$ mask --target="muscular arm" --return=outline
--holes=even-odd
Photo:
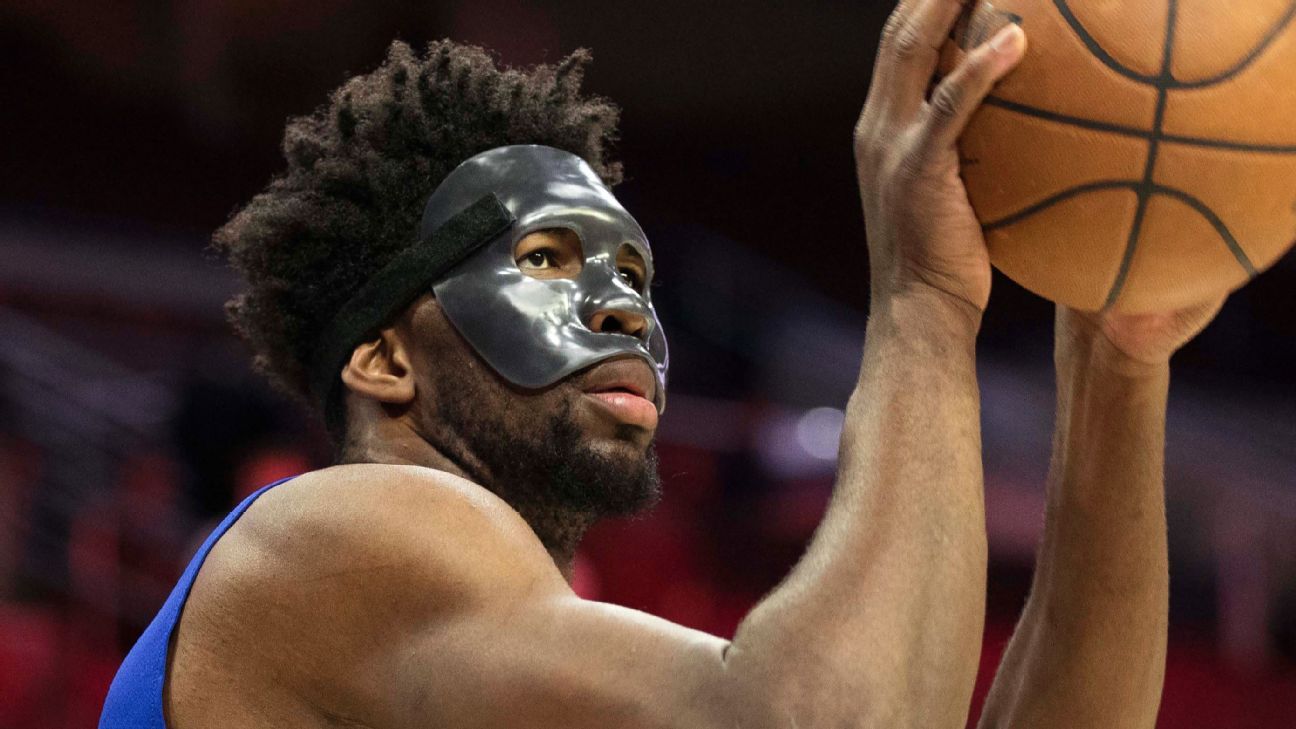
[[[963,726],[976,667],[983,621],[986,552],[984,534],[978,398],[974,368],[974,323],[966,308],[922,298],[875,304],[866,346],[862,376],[848,407],[837,492],[809,551],[781,588],[757,608],[739,630],[729,654],[734,669],[753,676],[780,666],[794,706],[825,724],[857,720],[859,726]]]
[[[996,678],[981,721],[981,727],[1152,727],[1155,723],[1163,681],[1168,609],[1168,574],[1163,474],[1169,365],[1164,362],[1138,362],[1117,349],[1100,329],[1065,311],[1059,318],[1057,351],[1058,410],[1051,472],[1047,488],[1046,526],[1030,597]]]

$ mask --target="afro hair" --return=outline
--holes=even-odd
[[[246,280],[246,289],[226,305],[233,327],[255,352],[255,367],[281,389],[310,403],[311,355],[339,309],[395,255],[415,244],[423,205],[436,187],[459,163],[483,151],[512,144],[544,144],[581,156],[610,187],[621,181],[620,165],[608,159],[610,145],[615,141],[619,110],[607,100],[580,93],[589,53],[580,49],[558,63],[519,70],[499,67],[487,50],[448,41],[432,42],[421,56],[403,42],[393,42],[383,63],[373,72],[352,78],[331,94],[330,101],[310,115],[289,120],[281,147],[288,167],[214,234],[214,246]],[[320,413],[330,421],[338,414]]]

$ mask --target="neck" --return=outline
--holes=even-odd
[[[507,503],[524,519],[549,553],[555,564],[570,584],[573,578],[575,552],[589,527],[599,519],[596,514],[574,511],[556,504],[538,503],[524,497],[529,493],[535,493],[530,484],[499,483],[493,476],[490,467],[473,453],[461,439],[449,434],[442,434],[437,438],[427,437],[397,421],[390,420],[385,423],[348,428],[349,435],[343,446],[339,463],[372,463],[398,465],[414,465],[441,471],[472,482],[490,491]]]

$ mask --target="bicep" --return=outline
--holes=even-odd
[[[411,641],[401,675],[397,710],[403,726],[501,727],[707,727],[723,722],[730,726],[744,708],[723,661],[728,642],[631,609],[583,600],[567,592],[476,610],[425,629]]]

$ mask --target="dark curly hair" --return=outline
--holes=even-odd
[[[621,165],[608,160],[609,146],[615,141],[619,110],[607,100],[582,94],[580,87],[591,54],[580,49],[558,63],[519,70],[498,67],[487,50],[446,40],[431,43],[421,57],[403,42],[393,42],[381,67],[351,79],[330,95],[330,101],[310,115],[289,120],[281,146],[288,168],[214,234],[214,246],[246,280],[247,290],[226,304],[234,329],[255,351],[255,366],[280,388],[312,405],[309,381],[313,349],[341,306],[395,255],[414,244],[423,205],[440,181],[461,162],[482,151],[513,144],[542,144],[566,150],[585,159],[610,187],[621,180]],[[341,420],[338,413],[321,413],[335,427]]]

